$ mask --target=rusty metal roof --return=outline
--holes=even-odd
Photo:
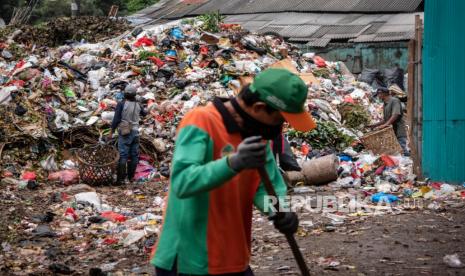
[[[244,27],[253,26],[250,30],[260,33],[273,32],[277,33],[291,41],[297,41],[306,42],[315,47],[324,47],[333,40],[347,40],[347,42],[371,42],[394,41],[402,41],[414,38],[414,19],[416,14],[419,14],[422,18],[424,13],[394,14],[329,14],[307,13],[266,13],[264,14],[232,15],[225,18],[226,22],[242,24]]]
[[[301,41],[315,47],[324,47],[332,41],[337,42],[345,41],[350,42],[375,42],[408,40],[414,37],[414,20],[416,13],[423,17],[423,12],[408,12],[414,11],[422,4],[422,0],[306,0],[208,0],[189,0],[188,2],[167,0],[163,4],[159,4],[158,9],[147,9],[145,16],[156,20],[178,19],[217,10],[226,15],[225,22],[230,23],[236,23],[251,31],[261,33],[274,32],[292,41]],[[291,12],[296,9],[300,12]]]
[[[283,0],[184,0],[165,0],[138,13],[153,18],[164,16],[173,19],[185,16],[193,16],[209,12],[219,12],[226,15],[240,14],[286,12],[302,12],[327,13],[410,13],[419,11],[422,7],[423,0]]]

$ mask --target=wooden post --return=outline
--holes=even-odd
[[[414,173],[418,175],[419,171],[418,142],[416,114],[415,103],[416,102],[415,91],[416,87],[415,82],[416,78],[415,77],[416,71],[415,73],[416,44],[414,38],[408,42],[408,90],[407,113],[407,123],[409,127],[408,132],[410,144],[411,154],[413,160],[414,166]]]
[[[417,155],[418,167],[417,176],[422,177],[421,165],[422,161],[422,142],[423,138],[422,127],[423,120],[422,91],[422,50],[423,42],[422,44],[423,36],[423,23],[419,15],[416,15],[415,20],[415,32],[416,48],[415,52],[416,70],[415,69],[416,81],[415,87],[416,95],[415,99],[417,118],[416,117],[417,139],[418,142],[417,147]]]

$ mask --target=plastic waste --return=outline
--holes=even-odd
[[[84,202],[88,203],[92,205],[96,208],[99,209],[102,204],[101,200],[97,193],[95,192],[83,192],[85,193],[80,193],[75,195],[74,197],[76,202]]]
[[[325,67],[327,66],[326,62],[322,57],[318,56],[314,56],[313,59],[314,63],[319,67]]]
[[[372,198],[372,202],[376,203],[381,202],[390,203],[398,201],[400,199],[396,196],[391,194],[382,193],[381,191],[381,193],[377,193],[372,195],[371,200]]]
[[[90,86],[94,91],[99,89],[100,87],[100,82],[107,74],[107,69],[104,67],[97,70],[93,70],[88,72],[88,77],[90,84]]]
[[[67,160],[63,161],[63,163],[62,167],[63,169],[67,169],[71,170],[76,169],[76,164],[71,160]]]
[[[71,222],[74,222],[78,220],[78,217],[74,209],[70,207],[68,208],[67,208],[64,215],[65,219]]]
[[[74,184],[79,182],[79,172],[76,170],[70,169],[66,169],[68,170],[57,171],[59,172],[50,173],[48,176],[48,180],[51,181],[59,181],[63,184],[65,185],[69,185]]]
[[[443,196],[447,196],[455,192],[455,187],[449,184],[444,183],[441,187],[440,190],[441,195]]]
[[[450,255],[445,255],[443,258],[443,262],[447,265],[452,268],[463,268],[464,266],[464,265],[461,261],[458,255],[459,254],[454,254]]]
[[[25,171],[25,173],[24,171],[21,177],[22,180],[36,180],[36,173],[34,172],[29,171]]]
[[[171,36],[176,39],[184,39],[184,35],[182,31],[179,27],[175,27],[177,28],[173,28],[170,33]]]
[[[148,162],[144,160],[141,160],[138,164],[136,170],[136,175],[135,173],[134,179],[137,181],[147,181],[153,178],[155,174],[156,171],[154,167]]]
[[[60,109],[56,109],[55,112],[56,117],[55,118],[54,122],[57,128],[61,130],[65,130],[69,129],[70,125],[68,124],[69,120],[69,116],[67,113]]]
[[[48,157],[40,162],[42,168],[47,171],[54,171],[58,170],[58,167],[56,163],[53,155],[49,155]]]
[[[56,233],[47,225],[38,225],[33,231],[33,235],[36,237],[55,237],[56,235]]]
[[[353,187],[354,185],[354,178],[350,176],[343,178],[337,180],[336,184],[340,187],[345,188]]]
[[[127,235],[122,242],[124,246],[128,246],[137,242],[142,239],[145,235],[145,232],[142,230],[130,230]]]
[[[293,188],[293,192],[298,194],[299,193],[310,193],[315,192],[314,190],[309,187],[305,186],[301,186],[299,187],[295,187]]]
[[[73,90],[69,87],[65,87],[63,90],[64,93],[67,98],[71,98],[72,99],[76,98],[76,95]]]
[[[86,126],[90,126],[96,123],[99,119],[99,117],[97,116],[93,116],[89,118],[86,123]]]
[[[154,44],[153,40],[152,40],[146,36],[139,38],[134,44],[135,47],[149,46],[153,46]]]
[[[106,211],[101,213],[101,217],[113,222],[125,222],[127,218],[123,215],[116,213],[112,211]]]

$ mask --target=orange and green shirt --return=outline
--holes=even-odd
[[[179,125],[174,151],[168,199],[161,233],[151,263],[156,267],[171,270],[176,262],[178,273],[199,275],[232,273],[245,271],[249,264],[251,248],[251,235],[253,204],[264,213],[266,193],[257,170],[247,170],[237,173],[230,168],[227,161],[227,156],[234,151],[243,139],[238,126],[223,104],[222,100],[218,99],[204,107],[199,107],[187,113]],[[267,147],[266,169],[278,195],[283,197],[286,193],[286,186],[279,172],[270,147]]]

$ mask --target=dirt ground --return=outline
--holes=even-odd
[[[465,259],[465,199],[453,202],[442,202],[440,209],[435,211],[425,208],[399,211],[394,213],[374,216],[347,216],[343,223],[335,224],[320,214],[300,213],[300,220],[304,223],[297,236],[297,240],[313,275],[465,275],[465,268],[448,268],[442,260],[445,255],[458,253],[463,263]],[[140,241],[136,246],[126,247],[116,244],[105,246],[96,246],[93,241],[105,234],[103,230],[90,225],[86,226],[85,231],[54,237],[35,237],[29,232],[25,230],[35,215],[43,214],[55,204],[63,187],[46,184],[41,186],[37,190],[19,189],[6,185],[2,185],[0,195],[0,240],[2,245],[0,259],[0,275],[52,275],[50,264],[60,264],[69,268],[72,275],[88,275],[91,268],[104,268],[114,275],[146,275],[152,273],[152,269],[148,263],[148,248],[157,238]],[[268,220],[257,212],[254,218],[252,267],[256,275],[300,275],[284,237],[273,229]],[[108,187],[96,188],[98,193],[104,195],[107,202],[111,205],[130,208],[137,214],[149,212],[160,215],[162,210],[152,207],[153,198],[158,195],[163,196],[167,186],[162,183],[148,183],[122,187]],[[62,221],[61,214],[57,215],[50,225],[53,229],[59,229]]]
[[[375,216],[345,224],[339,227],[333,232],[324,232],[320,234],[310,234],[305,237],[296,237],[308,263],[312,275],[465,275],[465,269],[448,268],[443,262],[443,256],[450,254],[458,253],[462,261],[465,257],[465,207],[447,208],[442,212],[426,210],[416,210],[394,215]],[[280,250],[253,255],[253,264],[258,266],[255,270],[257,275],[298,275],[298,268],[292,258],[292,254],[283,237],[277,236],[270,241],[264,242],[258,241],[257,247],[271,243],[277,245]],[[323,265],[319,265],[317,261],[320,257],[333,259],[341,263],[334,268]],[[266,224],[263,230],[255,230],[255,237],[266,236],[273,229]],[[278,268],[289,266],[289,270],[279,271]],[[304,215],[301,220],[310,218]]]

